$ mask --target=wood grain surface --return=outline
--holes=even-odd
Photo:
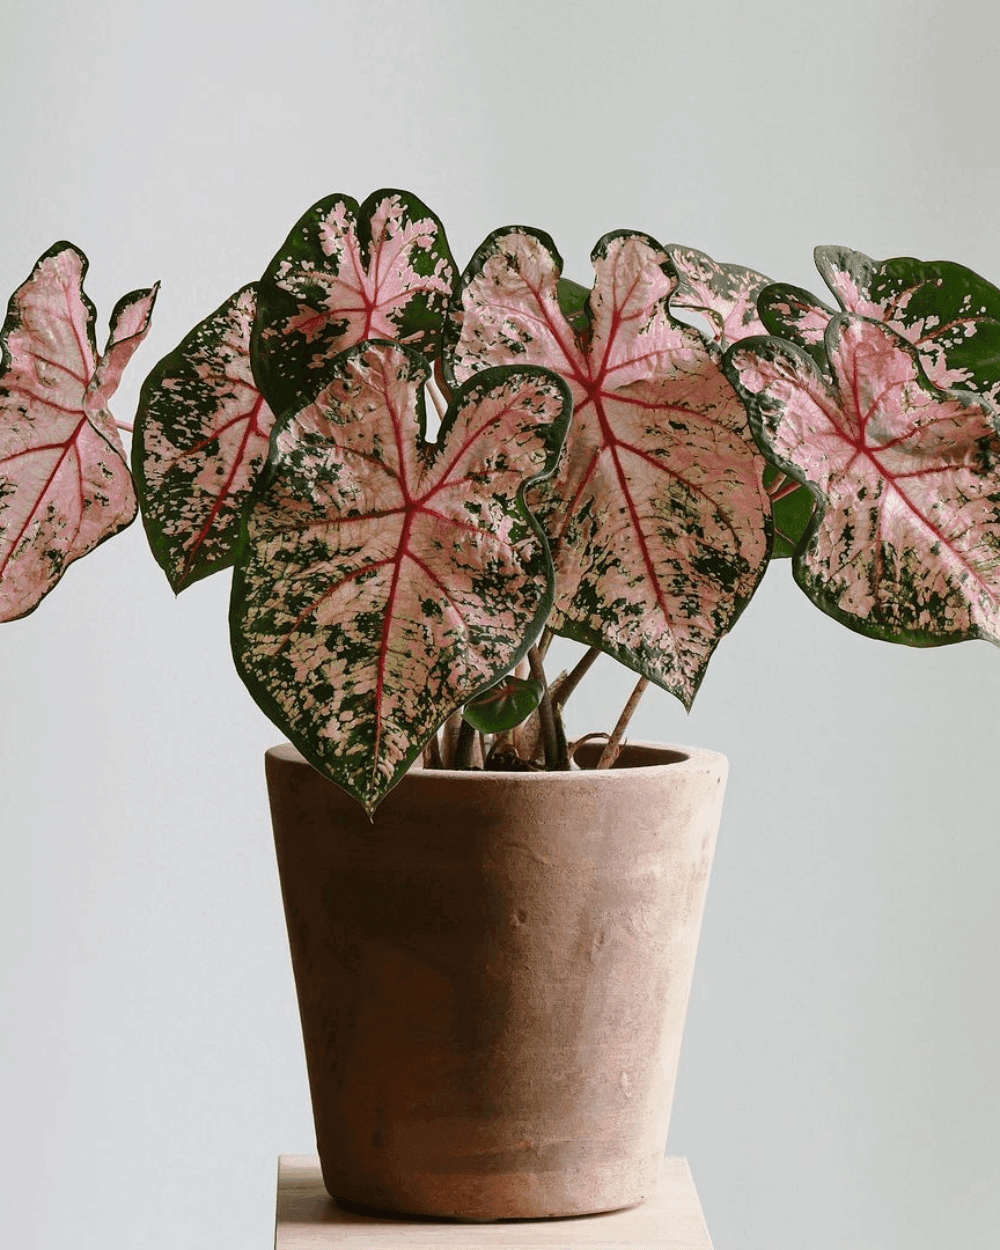
[[[654,1198],[637,1207],[617,1212],[566,1219],[488,1223],[450,1223],[415,1217],[390,1218],[361,1215],[341,1210],[324,1189],[316,1156],[283,1155],[279,1158],[275,1250],[323,1250],[345,1246],[378,1250],[405,1250],[410,1247],[440,1250],[481,1250],[491,1247],[519,1250],[584,1247],[594,1250],[713,1250],[687,1161],[681,1157],[667,1158],[660,1190]]]

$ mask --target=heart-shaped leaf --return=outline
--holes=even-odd
[[[316,380],[326,361],[341,351],[369,338],[400,340],[432,358],[439,353],[442,320],[451,292],[455,269],[442,223],[420,200],[406,192],[386,189],[374,192],[360,206],[350,197],[334,194],[318,202],[295,225],[260,281],[257,318],[251,350],[255,378],[276,413],[309,401],[319,388]]]
[[[501,733],[514,728],[525,720],[538,706],[544,692],[543,683],[535,678],[522,679],[513,675],[509,675],[465,706],[463,716],[477,730],[488,734]]]
[[[911,257],[896,257],[881,262],[845,247],[816,247],[815,263],[843,309],[887,324],[915,347],[926,375],[939,387],[970,389],[995,399],[1000,393],[1000,290],[969,269],[953,262],[924,262]]]
[[[231,621],[236,664],[255,699],[313,764],[372,811],[447,717],[499,678],[524,655],[552,606],[552,567],[539,527],[522,502],[525,485],[552,471],[568,425],[570,405],[564,382],[541,369],[489,369],[468,382],[453,396],[435,444],[426,442],[423,390],[430,369],[423,357],[397,344],[369,341],[328,363],[322,389],[312,404],[281,418],[272,439],[271,462],[247,517],[245,543],[235,569]]]
[[[667,304],[676,284],[663,249],[647,236],[628,233],[605,235],[591,255],[597,276],[589,299],[587,335],[579,337],[561,310],[559,300],[561,260],[547,234],[511,227],[488,236],[460,281],[460,299],[449,329],[448,372],[460,381],[484,366],[520,362],[549,366],[568,380],[576,410],[556,479],[532,495],[552,545],[557,577],[553,627],[560,633],[598,647],[690,703],[713,650],[748,601],[766,565],[770,546],[770,508],[761,483],[764,462],[751,439],[743,406],[722,373],[718,348],[669,315]]]
[[[121,440],[107,406],[127,362],[147,332],[157,288],[133,292],[121,300],[114,310],[106,352],[98,358],[94,332],[95,310],[82,289],[88,260],[74,245],[60,241],[40,258],[28,279],[13,295],[2,331],[3,369],[0,378],[0,620],[14,619],[31,612],[62,576],[68,565],[132,522],[138,507]]]
[[[714,339],[723,350],[733,343],[748,336],[764,334],[764,328],[757,315],[757,296],[772,280],[752,269],[738,265],[718,263],[701,251],[679,245],[670,245],[665,249],[678,278],[678,284],[670,298],[670,306],[698,313],[707,319]]]
[[[807,540],[794,559],[795,579],[820,608],[860,633],[912,645],[935,645],[978,637],[1000,642],[1000,439],[994,426],[997,410],[965,393],[940,391],[924,375],[915,348],[886,326],[844,314],[833,317],[824,337],[831,377],[825,377],[804,350],[772,338],[746,340],[726,355],[727,370],[745,397],[756,432],[785,471],[810,484],[819,504]]]
[[[815,263],[843,310],[887,325],[915,347],[927,378],[944,389],[969,389],[995,400],[1000,394],[1000,290],[965,267],[951,262],[925,262],[905,256],[878,262],[862,253],[840,246],[815,248]],[[767,331],[802,346],[826,370],[824,332],[835,311],[805,289],[783,284],[773,284],[760,293],[759,313]]]
[[[154,368],[142,386],[133,447],[133,463],[149,545],[176,592],[231,563],[240,531],[242,510],[267,457],[274,416],[254,382],[250,367],[249,344],[256,308],[256,287],[252,284],[241,289],[187,335],[180,345]]]

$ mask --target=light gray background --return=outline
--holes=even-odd
[[[297,216],[323,194],[403,185],[441,214],[461,263],[491,228],[516,221],[551,231],[573,277],[587,281],[589,249],[606,230],[628,226],[815,288],[811,246],[844,242],[873,254],[955,258],[1000,281],[996,9],[975,3],[548,3],[54,3],[3,5],[0,291],[10,293],[52,241],[66,236],[88,251],[101,325],[123,291],[163,279],[154,325],[114,409],[130,420],[142,375],[201,317],[261,270]],[[715,659],[690,717],[666,694],[649,693],[635,735],[719,747],[731,757],[732,775],[705,925],[669,1147],[690,1157],[717,1250],[930,1250],[995,1246],[1000,1214],[998,1051],[1000,655],[984,642],[914,653],[849,634],[807,603],[779,564]],[[241,687],[227,655],[225,574],[174,598],[135,527],[76,566],[34,616],[0,629],[0,1245],[25,1250],[243,1250],[270,1245],[276,1153],[312,1150],[311,1123],[262,782],[261,751],[278,738]],[[608,661],[579,698],[571,728],[608,727],[632,683]]]

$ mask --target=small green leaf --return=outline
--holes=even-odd
[[[522,679],[509,675],[465,706],[464,719],[475,728],[484,733],[498,733],[512,729],[524,721],[540,703],[544,689],[542,683],[534,678]]]
[[[588,309],[590,289],[560,275],[557,288],[557,298],[561,312],[578,337],[585,336],[589,329],[590,321]]]
[[[773,466],[767,465],[763,478],[765,490],[772,496],[772,513],[774,524],[774,546],[771,559],[791,558],[801,543],[813,514],[815,505],[814,496],[807,486],[800,484]]]

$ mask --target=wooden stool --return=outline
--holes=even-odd
[[[421,1247],[427,1250],[481,1250],[485,1247],[525,1250],[559,1247],[568,1250],[576,1246],[618,1250],[713,1250],[687,1161],[682,1157],[667,1158],[661,1187],[657,1195],[640,1206],[623,1211],[564,1219],[477,1224],[437,1222],[429,1219],[371,1217],[344,1211],[325,1193],[317,1157],[286,1155],[279,1157],[275,1250],[331,1250],[343,1246],[392,1250]]]

